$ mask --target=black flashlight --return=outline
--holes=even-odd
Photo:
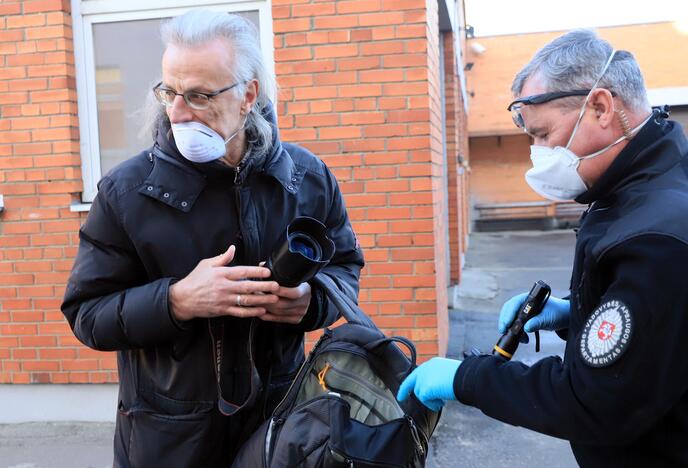
[[[316,219],[308,217],[296,217],[288,226],[284,234],[283,241],[272,253],[265,266],[270,269],[272,274],[270,279],[285,287],[294,287],[313,278],[318,271],[330,261],[335,251],[334,243],[327,235],[327,230],[325,225]]]
[[[519,344],[522,334],[525,333],[523,329],[527,321],[541,312],[551,293],[551,289],[545,282],[538,280],[531,289],[527,297],[521,306],[514,320],[505,333],[500,338],[494,347],[492,354],[501,356],[509,360],[512,358]]]

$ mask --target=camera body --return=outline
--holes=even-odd
[[[327,228],[322,222],[310,217],[296,217],[288,226],[284,234],[282,242],[271,254],[265,265],[272,273],[270,279],[285,287],[294,287],[313,278],[321,268],[328,264],[335,252],[334,242],[327,235]]]

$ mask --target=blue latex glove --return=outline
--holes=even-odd
[[[436,412],[440,410],[444,404],[444,400],[456,400],[453,387],[454,377],[462,361],[436,357],[418,366],[402,383],[397,394],[398,401],[404,401],[413,392],[422,403],[431,410]]]
[[[570,315],[570,301],[550,296],[543,309],[539,314],[529,320],[524,327],[525,332],[530,333],[539,330],[544,330],[557,331],[568,327]],[[502,307],[499,318],[498,327],[500,333],[505,333],[508,327],[514,320],[519,309],[527,297],[528,293],[522,293],[508,300]]]

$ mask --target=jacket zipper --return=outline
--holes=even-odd
[[[240,172],[241,170],[239,166],[237,166],[233,169],[235,170],[234,183],[236,185],[238,185],[239,181]]]

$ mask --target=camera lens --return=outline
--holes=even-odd
[[[297,232],[289,235],[289,246],[291,251],[299,253],[310,260],[316,261],[320,261],[322,255],[320,247],[317,241],[316,241],[310,236],[302,232]]]

